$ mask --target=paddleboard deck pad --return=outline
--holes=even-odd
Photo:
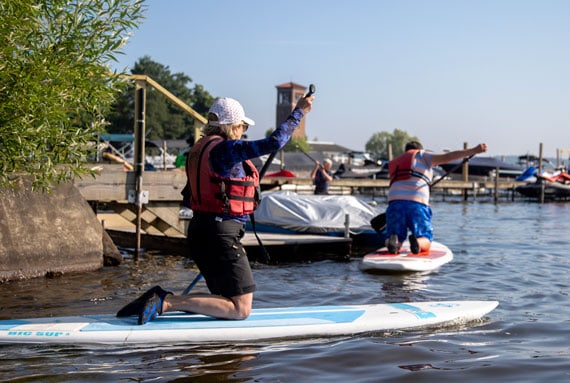
[[[221,320],[201,315],[177,312],[167,313],[144,325],[136,325],[136,317],[118,318],[111,314],[45,318],[0,320],[0,343],[87,344],[174,344],[182,343],[254,341],[272,339],[321,337],[401,330],[413,330],[465,323],[479,319],[497,307],[498,301],[436,301],[383,304],[252,309],[251,315],[245,320]]]
[[[411,253],[409,242],[406,240],[402,245],[399,254],[390,254],[385,246],[371,253],[366,254],[363,258],[360,265],[361,270],[368,271],[418,271],[430,271],[438,268],[444,264],[450,262],[453,258],[453,254],[448,247],[434,240],[429,251],[416,254]]]

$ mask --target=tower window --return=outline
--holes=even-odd
[[[279,94],[278,104],[281,105],[290,105],[291,102],[289,93],[281,92]]]

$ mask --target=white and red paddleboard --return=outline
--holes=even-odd
[[[453,254],[448,247],[434,240],[429,251],[416,254],[411,253],[409,245],[409,241],[406,240],[401,247],[399,254],[390,254],[385,246],[371,253],[365,255],[360,265],[361,270],[368,271],[430,271],[438,268],[444,264],[450,262],[453,258]]]

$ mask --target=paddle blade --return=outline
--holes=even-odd
[[[372,227],[377,233],[382,234],[386,227],[386,213],[382,213],[372,219],[371,219],[370,223]]]

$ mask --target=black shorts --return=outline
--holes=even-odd
[[[195,213],[188,228],[188,239],[190,254],[203,276],[211,293],[229,298],[235,296],[251,293],[256,290],[256,286],[246,253],[241,241],[245,233],[244,225],[232,220],[219,220],[214,214]]]

